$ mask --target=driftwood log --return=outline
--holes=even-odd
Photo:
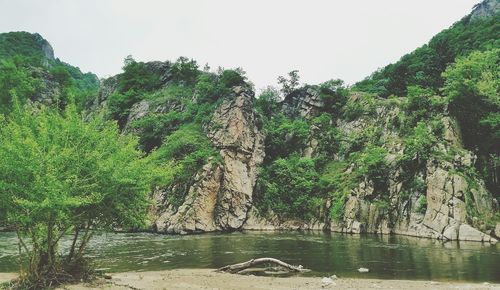
[[[291,265],[280,260],[273,258],[257,258],[241,263],[230,265],[225,266],[220,268],[216,270],[218,272],[237,273],[242,271],[248,268],[254,267],[263,264],[273,264],[279,266],[288,270],[292,272],[306,272],[310,270],[304,269],[301,265],[297,266]]]

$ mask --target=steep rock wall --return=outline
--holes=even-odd
[[[257,170],[264,157],[264,137],[261,131],[256,114],[253,108],[253,92],[243,87],[234,87],[232,97],[226,99],[219,105],[206,129],[208,136],[220,153],[223,162],[221,164],[213,163],[206,164],[196,176],[193,183],[190,187],[184,203],[177,209],[168,205],[165,210],[158,210],[156,214],[155,227],[159,232],[178,233],[204,232],[219,230],[230,231],[240,229],[247,219],[247,214],[252,204],[253,191],[257,176]],[[161,192],[158,196],[159,204],[163,200]]]
[[[476,159],[473,153],[464,149],[461,140],[460,131],[453,118],[443,115],[441,122],[444,126],[443,139],[434,147],[435,155],[429,159],[423,169],[414,174],[423,182],[424,191],[408,191],[400,177],[404,170],[397,161],[405,149],[401,134],[394,126],[401,111],[401,106],[379,99],[373,113],[362,115],[350,121],[340,118],[335,125],[343,136],[356,135],[374,124],[381,129],[380,139],[387,152],[386,161],[389,166],[387,189],[382,192],[376,189],[372,180],[365,178],[352,189],[345,202],[343,217],[339,220],[332,220],[329,216],[306,222],[300,221],[281,221],[271,213],[261,214],[255,207],[251,211],[250,217],[243,228],[253,230],[286,229],[318,229],[348,233],[390,233],[447,240],[459,240],[497,242],[489,233],[481,232],[481,220],[477,216],[491,215],[495,210],[494,200],[481,179],[474,175],[468,176],[465,172],[473,167]],[[311,118],[317,116],[321,110],[321,105],[316,94],[309,92],[286,99],[282,110],[293,118]],[[310,146],[304,150],[304,157],[315,156],[316,146]],[[420,199],[426,199],[427,205],[424,212],[418,207]],[[376,202],[382,195],[389,201],[386,205]],[[330,211],[331,201],[326,201],[326,212]],[[351,101],[359,101],[359,96],[353,95]],[[316,144],[313,139],[308,144]]]

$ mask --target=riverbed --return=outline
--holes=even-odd
[[[346,235],[334,233],[310,232],[238,232],[234,233],[191,235],[185,236],[142,233],[103,233],[96,235],[90,244],[87,255],[95,261],[97,267],[109,273],[157,271],[177,269],[211,269],[260,257],[275,257],[289,263],[302,266],[313,271],[302,275],[310,277],[320,277],[334,275],[344,278],[358,278],[412,280],[479,282],[500,282],[500,246],[473,242],[445,242],[434,240],[401,236],[359,235]],[[11,233],[0,233],[0,272],[14,272],[18,270],[18,258],[15,234]],[[370,269],[368,273],[360,273],[356,270],[362,267]],[[69,239],[63,242],[62,248],[67,246]]]

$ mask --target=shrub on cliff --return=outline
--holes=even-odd
[[[259,187],[260,191],[257,203],[264,211],[270,209],[283,218],[297,218],[307,220],[317,215],[321,205],[323,203],[318,186],[319,176],[315,166],[314,160],[307,158],[300,158],[297,154],[285,159],[278,159],[274,162],[262,172],[259,182]]]

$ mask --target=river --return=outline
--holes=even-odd
[[[141,233],[103,233],[95,236],[88,248],[88,256],[93,258],[97,267],[110,272],[164,270],[179,268],[216,268],[228,264],[236,263],[259,257],[274,257],[292,264],[301,265],[313,271],[304,275],[322,276],[335,274],[340,277],[357,277],[391,279],[405,279],[451,281],[500,282],[500,255],[499,246],[472,242],[443,242],[434,240],[401,236],[355,235],[330,234],[317,232],[310,233],[288,232],[240,232],[234,233],[192,235],[184,236]],[[18,270],[17,240],[14,233],[0,233],[0,272],[13,272]],[[369,273],[357,273],[359,267],[369,268]],[[68,239],[63,242],[63,248],[69,244]]]

